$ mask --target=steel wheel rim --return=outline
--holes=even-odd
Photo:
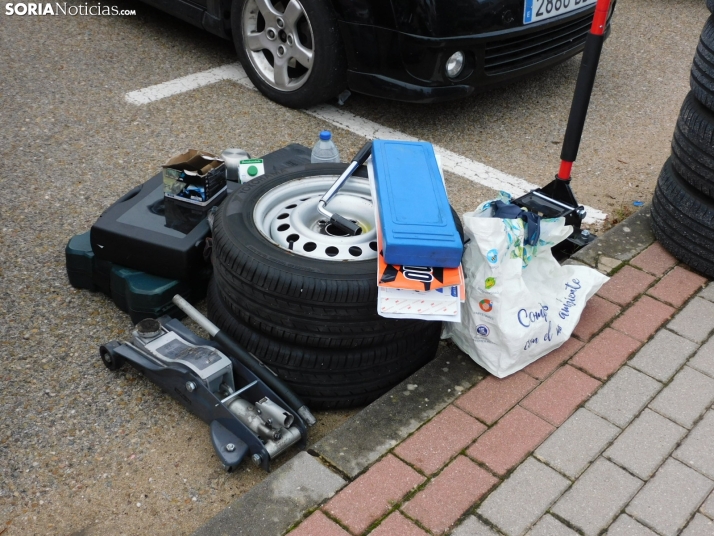
[[[362,229],[362,234],[355,236],[340,236],[339,230],[330,225],[317,209],[318,201],[336,179],[338,175],[326,175],[293,180],[273,188],[259,199],[253,211],[254,223],[261,234],[268,240],[282,249],[304,257],[330,261],[362,261],[377,258],[377,238],[375,226],[375,218],[368,179],[352,177],[340,190],[337,196],[331,200],[327,208],[357,223]]]
[[[310,21],[301,3],[297,0],[247,0],[244,6],[242,20],[242,33],[244,49],[252,65],[261,78],[272,87],[280,91],[289,92],[297,90],[306,83],[311,73],[314,59],[314,37]]]

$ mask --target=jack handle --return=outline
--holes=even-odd
[[[576,159],[583,131],[604,40],[604,35],[611,4],[611,0],[597,0],[592,26],[586,38],[585,45],[565,134],[561,154],[561,162],[557,178],[564,181],[570,180],[573,163]]]
[[[226,352],[244,365],[288,404],[292,410],[299,414],[308,426],[313,426],[317,421],[309,409],[285,383],[281,380],[259,360],[240,346],[228,335],[221,330],[178,294],[172,298],[173,303],[183,311],[210,335],[222,348]]]

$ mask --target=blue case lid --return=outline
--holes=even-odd
[[[455,225],[451,209],[432,145],[426,142],[410,142],[386,140],[374,140],[372,153],[375,182],[383,242],[384,261],[391,264],[448,267],[456,267],[460,264],[463,251],[463,244]]]

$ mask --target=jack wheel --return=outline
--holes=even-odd
[[[124,365],[124,360],[115,353],[115,349],[120,346],[120,343],[113,341],[101,346],[99,350],[102,361],[107,368],[112,371],[118,370]]]

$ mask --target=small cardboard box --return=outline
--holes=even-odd
[[[225,167],[223,160],[209,153],[193,149],[171,158],[162,166],[163,172],[164,196],[173,197],[187,202],[204,203],[210,200],[226,186]]]

